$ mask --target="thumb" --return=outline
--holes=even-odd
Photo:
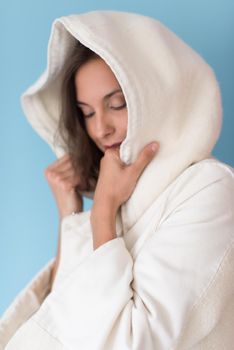
[[[154,141],[149,144],[146,145],[140,153],[136,161],[135,161],[133,165],[134,171],[135,171],[137,176],[141,176],[140,175],[144,169],[148,164],[154,157],[159,147],[159,142]],[[155,147],[153,150],[152,146],[156,146]]]

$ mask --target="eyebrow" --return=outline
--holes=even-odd
[[[122,89],[116,89],[106,95],[104,96],[104,100],[106,100],[116,93],[118,92],[122,92]],[[88,105],[87,103],[81,101],[77,101],[77,104]]]

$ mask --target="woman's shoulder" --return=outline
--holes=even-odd
[[[211,158],[206,158],[195,163],[193,163],[182,172],[176,179],[174,189],[180,190],[193,190],[193,189],[197,190],[210,185],[213,183],[224,180],[224,179],[234,187],[234,169],[232,166],[225,163],[214,157],[209,157]]]
[[[190,170],[196,172],[201,172],[201,174],[205,174],[207,175],[209,171],[214,177],[218,176],[219,177],[226,177],[230,178],[230,181],[234,181],[234,169],[231,165],[224,162],[223,162],[217,158],[213,157],[210,157],[191,164],[191,166],[186,170]]]
[[[194,198],[206,198],[208,195],[212,204],[212,198],[218,198],[234,207],[234,168],[214,157],[210,157],[192,164],[179,175],[174,182],[169,195],[168,201],[168,208],[172,210],[188,200],[192,200]]]

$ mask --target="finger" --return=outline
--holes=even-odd
[[[68,160],[64,162],[60,164],[59,164],[55,167],[52,169],[54,170],[60,174],[62,174],[66,172],[67,171],[73,171],[71,170],[75,171],[74,167],[70,159],[66,159]]]
[[[133,170],[136,174],[138,176],[141,174],[144,169],[154,157],[157,152],[159,145],[157,142],[156,145],[157,146],[155,150],[151,150],[153,149],[151,147],[153,143],[151,143],[149,144],[143,148],[143,149],[140,153],[136,161],[132,164],[132,168]]]
[[[77,173],[74,168],[70,165],[65,170],[55,169],[51,170],[51,174],[52,173],[54,177],[59,178],[62,182],[65,179],[72,177],[76,178],[76,182],[77,181],[81,182],[81,178],[80,174]]]
[[[121,166],[125,166],[126,165],[122,160],[121,162],[120,155],[120,151],[118,147],[117,148],[109,149],[105,152],[111,152],[108,154],[112,154],[110,155],[115,158],[121,165]]]
[[[60,173],[61,178],[64,179],[68,179],[68,178],[72,179],[72,184],[73,182],[74,186],[80,185],[81,186],[86,186],[86,182],[83,176],[82,176],[73,169],[75,168],[71,168],[67,170],[64,170],[66,171]]]
[[[85,188],[86,184],[84,180],[81,180],[81,179],[77,174],[71,173],[69,174],[68,174],[62,178],[61,177],[61,182],[66,183],[67,183],[67,186],[71,188],[76,188],[74,187],[78,186],[82,189],[83,188]]]
[[[70,165],[69,168],[64,170],[61,170],[56,168],[46,169],[46,176],[52,181],[61,181],[65,178],[67,177],[75,174],[74,170]]]
[[[76,174],[73,168],[69,167],[69,168],[64,170],[58,171],[56,171],[56,174],[62,179],[72,176],[75,176]]]
[[[119,162],[120,160],[120,152],[118,148],[113,148],[115,149],[111,149],[111,151],[114,158],[115,156],[115,160],[116,158]]]
[[[65,154],[65,155],[58,159],[46,168],[48,169],[52,169],[57,168],[57,166],[61,165],[68,162],[70,159],[71,155],[68,153]]]
[[[109,155],[118,155],[119,153],[119,152],[118,148],[110,148],[106,150],[104,156]]]

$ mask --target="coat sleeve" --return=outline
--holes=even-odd
[[[186,322],[195,304],[202,303],[208,290],[212,290],[213,283],[219,275],[220,267],[233,241],[234,214],[233,216],[234,198],[233,178],[227,176],[193,192],[183,202],[179,203],[152,233],[151,237],[147,240],[134,261],[126,247],[124,237],[118,237],[105,243],[94,251],[75,267],[56,291],[52,292],[42,305],[38,312],[32,317],[35,322],[49,334],[60,341],[68,349],[85,349],[139,350],[143,349],[152,350],[162,350],[175,349],[178,338],[186,326]],[[201,343],[215,328],[219,321],[222,309],[227,308],[228,300],[227,295],[233,294],[233,284],[229,285],[224,294],[219,297],[224,300],[221,309],[216,313],[215,304],[211,322],[206,320],[208,326],[204,334],[197,335],[197,341]],[[188,342],[188,348],[193,348],[194,344],[192,340]],[[201,315],[200,322],[206,315]]]
[[[51,283],[52,271],[57,257],[54,257],[44,266],[42,268],[16,297],[0,319],[0,350],[5,349],[6,344],[11,343],[13,348],[17,349],[21,346],[18,341],[18,333],[21,333],[21,329],[25,330],[24,326],[31,317],[40,307],[46,298],[57,285],[63,277],[63,274],[67,274],[73,264],[66,263],[65,265],[63,262],[63,253],[60,260],[61,260],[54,281],[52,288]],[[80,241],[74,246],[74,240],[69,239],[69,234],[63,242],[63,246],[66,252],[66,257],[70,254],[76,254],[78,259],[83,259],[91,249],[85,245],[89,240],[86,239],[86,229],[84,224],[87,224],[90,212],[80,212],[76,217],[72,217],[74,221],[72,225],[66,224],[66,231],[72,231],[72,233],[78,229],[79,233],[81,228],[84,234]],[[32,322],[27,329],[30,329],[32,335],[35,328],[40,332],[40,336],[44,335],[48,340],[49,336],[42,329],[38,328],[36,324]],[[52,338],[50,344],[50,349],[55,349],[60,348],[60,344],[56,340]],[[66,217],[64,223],[73,221]],[[23,346],[25,349],[25,341],[23,341]],[[76,253],[78,248],[79,254]],[[10,342],[13,337],[14,339]]]
[[[50,291],[51,289],[51,273],[55,262],[55,258],[52,258],[34,277],[17,296],[13,302],[9,307],[4,313],[0,321],[0,350],[2,350],[19,327],[32,316],[32,314],[36,312]]]

